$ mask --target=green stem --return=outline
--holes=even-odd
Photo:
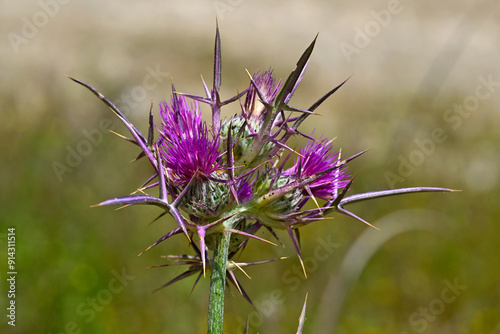
[[[226,266],[228,255],[230,232],[217,233],[211,269],[211,279],[209,297],[208,322],[208,334],[221,334],[223,330],[224,301],[224,297],[226,273]]]

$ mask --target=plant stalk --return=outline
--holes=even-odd
[[[216,235],[216,241],[213,254],[213,259],[211,267],[211,279],[209,293],[208,324],[208,334],[223,334],[224,301],[224,297],[226,276],[226,266],[228,257],[228,253],[230,236],[230,232],[223,232]]]

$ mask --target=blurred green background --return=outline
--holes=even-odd
[[[353,75],[349,82],[317,111],[323,115],[309,118],[302,130],[337,138],[335,142],[347,156],[372,146],[370,152],[350,163],[350,172],[357,174],[351,193],[398,187],[439,186],[463,190],[459,193],[421,194],[376,200],[351,206],[354,212],[382,229],[377,231],[343,215],[302,229],[302,253],[308,267],[307,281],[297,272],[298,262],[287,236],[281,233],[286,248],[250,243],[240,260],[249,261],[289,255],[287,260],[248,269],[251,280],[236,274],[262,313],[258,315],[234,289],[226,297],[225,333],[238,333],[249,316],[252,333],[294,333],[304,298],[308,294],[306,333],[500,333],[500,297],[498,259],[500,240],[498,195],[500,97],[499,36],[500,9],[496,1],[297,1],[76,1],[0,2],[0,79],[1,121],[0,203],[1,333],[205,333],[208,279],[202,280],[190,297],[193,277],[155,293],[151,292],[181,272],[181,268],[145,269],[167,261],[159,256],[189,252],[185,238],[177,236],[139,257],[141,251],[176,225],[170,217],[148,225],[160,212],[154,208],[138,207],[115,211],[112,207],[89,208],[102,200],[132,192],[152,173],[145,161],[129,164],[139,150],[109,133],[108,127],[125,135],[126,130],[97,98],[65,77],[72,76],[92,84],[126,112],[140,129],[146,130],[148,107],[170,97],[171,77],[179,91],[203,94],[200,74],[209,82],[212,77],[212,57],[216,15],[220,24],[223,52],[223,96],[228,97],[248,86],[245,70],[274,68],[277,77],[287,77],[301,54],[319,31],[319,38],[306,75],[292,105],[305,108],[338,83]],[[16,327],[7,326],[7,227],[16,227]],[[292,144],[299,148],[305,141],[297,137]],[[231,106],[224,116],[239,112]]]

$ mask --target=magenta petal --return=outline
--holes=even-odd
[[[163,163],[166,167],[168,176],[179,186],[184,186],[193,178],[196,180],[206,179],[211,173],[221,168],[218,162],[219,152],[218,153],[219,138],[212,139],[206,124],[202,119],[198,104],[196,100],[192,108],[188,104],[186,97],[175,94],[170,105],[164,102],[160,105],[160,113],[162,120],[161,136],[158,144]]]
[[[340,154],[334,151],[330,141],[324,139],[320,142],[314,141],[309,141],[301,151],[301,155],[297,158],[293,167],[285,171],[284,174],[303,179],[307,178],[330,169],[340,162]],[[318,178],[309,185],[310,192],[315,197],[327,200],[334,198],[337,190],[345,187],[349,182],[348,178],[350,177],[346,167],[342,168],[338,167],[328,172]],[[309,192],[303,195],[310,195]]]

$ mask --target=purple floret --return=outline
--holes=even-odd
[[[267,102],[273,102],[282,86],[282,80],[277,81],[271,69],[260,74],[259,71],[255,71],[252,79]],[[251,83],[246,96],[244,107],[245,107],[245,112],[254,120],[262,121],[265,116],[265,107],[260,101],[257,95],[256,87]]]
[[[177,185],[184,186],[193,178],[197,181],[205,179],[213,172],[221,169],[218,160],[219,154],[218,150],[219,142],[218,138],[212,140],[206,124],[202,119],[198,104],[196,100],[191,108],[184,96],[173,96],[170,106],[165,100],[160,105],[160,114],[162,121],[162,128],[159,143],[161,158],[169,176]]]
[[[300,154],[303,155],[297,158],[293,167],[285,171],[285,175],[292,175],[304,179],[331,168],[340,162],[340,153],[334,151],[330,141],[324,139],[320,142],[312,141],[308,141],[305,147],[301,149]],[[349,182],[348,178],[350,177],[346,167],[342,168],[337,168],[321,176],[309,185],[311,192],[315,197],[327,200],[333,199],[336,195],[339,189],[344,188]],[[300,165],[300,174],[297,172]]]

